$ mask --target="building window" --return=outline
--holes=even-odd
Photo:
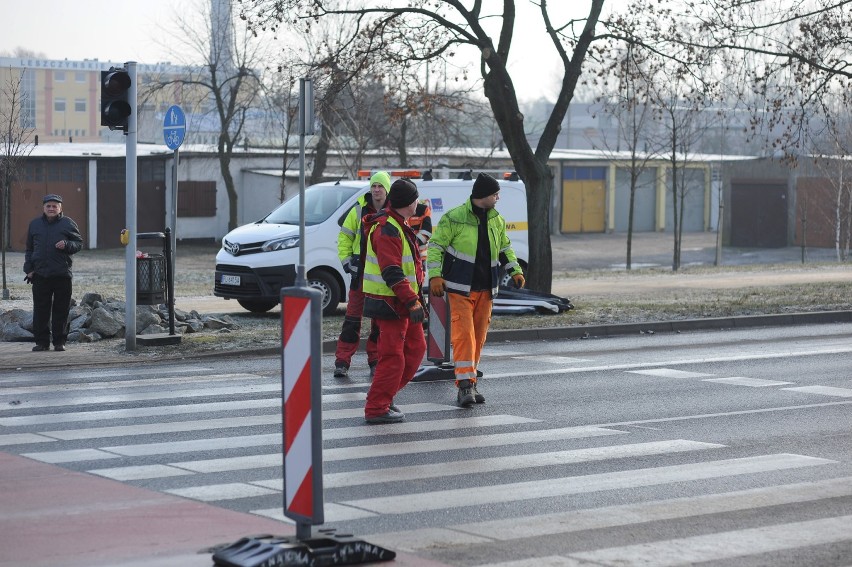
[[[20,122],[21,127],[27,129],[34,129],[36,126],[36,98],[35,75],[33,72],[22,71],[22,90]]]
[[[57,112],[65,112],[66,108],[66,102],[65,98],[56,98],[54,102],[54,111]]]
[[[178,205],[177,215],[180,217],[212,217],[216,215],[216,182],[188,181],[181,181],[178,196]]]
[[[75,71],[75,81],[78,83],[85,83],[86,81],[86,73],[81,71],[77,71],[76,73]]]
[[[56,82],[65,82],[65,71],[55,71],[54,74],[54,78]]]
[[[563,180],[606,180],[606,170],[602,167],[583,167],[567,166],[563,168]]]
[[[84,99],[75,99],[75,111],[78,112],[86,112],[86,100]]]

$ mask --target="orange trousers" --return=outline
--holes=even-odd
[[[450,310],[451,341],[453,353],[455,380],[457,386],[459,380],[471,380],[472,384],[476,382],[476,372],[491,320],[492,302],[491,291],[472,291],[469,296],[453,293],[447,293]]]

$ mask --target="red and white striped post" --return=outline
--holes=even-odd
[[[446,293],[442,296],[429,296],[429,316],[428,329],[427,352],[426,359],[439,366],[451,362],[452,358],[451,353],[450,313],[449,304]]]
[[[321,291],[306,287],[290,287],[281,289],[282,337],[282,359],[284,515],[296,521],[298,540],[311,539],[311,526],[324,523],[322,472],[321,381]]]

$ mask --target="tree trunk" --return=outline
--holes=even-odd
[[[549,152],[541,144],[538,149],[543,155],[541,159],[532,151],[524,131],[524,123],[512,82],[499,55],[487,47],[483,52],[491,70],[486,74],[484,90],[516,170],[526,187],[529,248],[529,265],[526,274],[526,287],[543,292],[550,292],[552,284],[552,253],[550,235],[550,206],[553,184],[553,173],[547,163]]]
[[[321,182],[324,176],[324,171],[327,164],[328,154],[332,132],[330,126],[332,118],[330,110],[324,110],[327,108],[324,104],[321,119],[321,127],[320,136],[314,151],[314,163],[307,183],[310,185]]]
[[[231,231],[238,227],[237,210],[238,196],[233,177],[230,171],[230,152],[225,153],[224,149],[220,147],[219,158],[220,172],[224,180],[229,202],[229,217],[228,230]]]

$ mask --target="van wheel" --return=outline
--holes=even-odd
[[[322,313],[327,316],[335,314],[341,299],[341,293],[339,284],[334,277],[323,271],[316,270],[309,273],[307,277],[308,286],[317,289],[322,292]]]
[[[237,299],[238,303],[245,309],[254,313],[264,313],[277,306],[279,302],[272,300],[257,300]]]

